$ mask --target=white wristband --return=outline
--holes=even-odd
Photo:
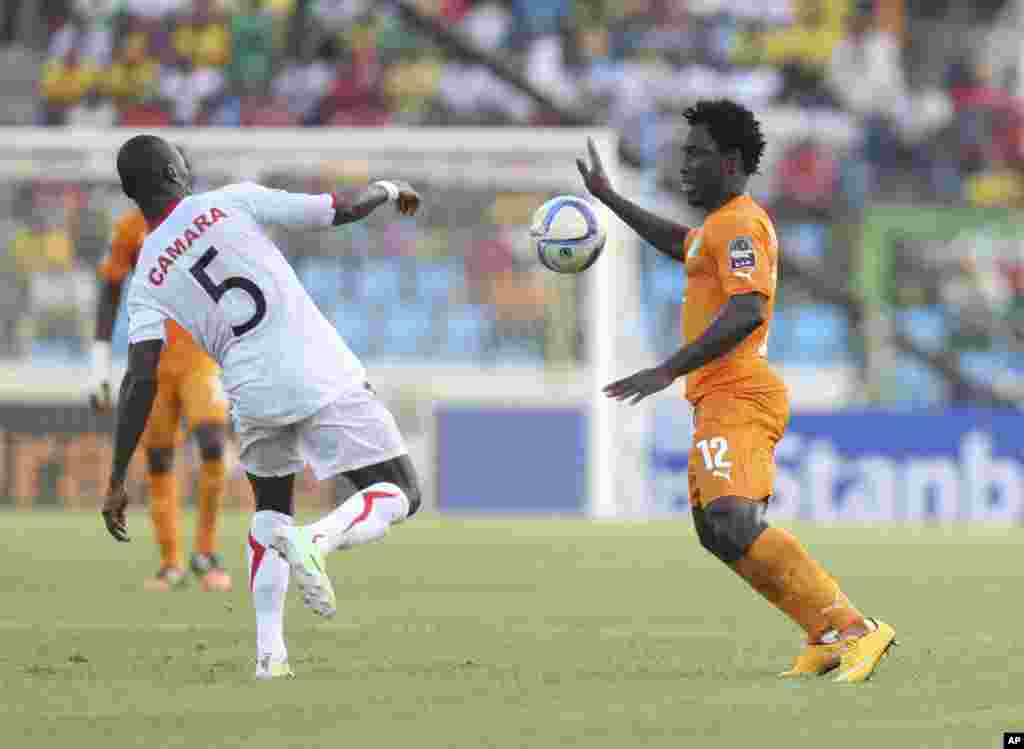
[[[106,341],[94,340],[92,347],[92,365],[94,376],[103,380],[109,380],[111,372],[111,343]]]
[[[373,183],[373,184],[382,188],[386,191],[388,197],[388,201],[393,203],[398,199],[400,192],[399,188],[393,182],[381,180]]]

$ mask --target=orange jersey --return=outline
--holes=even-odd
[[[136,207],[121,216],[115,224],[110,253],[101,263],[98,270],[100,276],[111,283],[122,283],[135,267],[148,230],[143,214]],[[166,325],[166,341],[158,372],[158,377],[176,376],[200,370],[218,372],[216,364],[194,341],[185,329],[170,319]]]
[[[765,297],[765,322],[731,351],[686,376],[685,395],[694,404],[710,392],[728,389],[737,392],[761,392],[786,389],[784,383],[767,361],[767,342],[770,322],[773,316],[777,281],[778,242],[774,227],[768,214],[749,196],[741,195],[709,214],[703,225],[690,231],[684,241],[685,265],[688,281],[682,308],[682,330],[684,343],[688,344],[700,337],[719,314],[733,295],[757,292]]]

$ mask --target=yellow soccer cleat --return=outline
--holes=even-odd
[[[862,682],[868,679],[894,642],[895,638],[895,630],[890,625],[875,619],[866,620],[874,626],[873,630],[863,635],[845,640],[844,643],[848,646],[841,655],[838,674],[832,681],[846,683]]]
[[[802,652],[798,655],[792,668],[779,674],[780,678],[786,678],[823,675],[834,669],[839,665],[841,655],[846,645],[843,640],[830,643],[809,643]]]

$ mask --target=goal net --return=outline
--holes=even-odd
[[[526,230],[535,207],[558,193],[584,194],[574,160],[585,153],[586,136],[593,136],[614,180],[618,142],[609,131],[574,129],[379,129],[350,130],[174,129],[162,134],[186,150],[201,190],[244,179],[295,191],[354,191],[376,178],[407,179],[424,194],[423,211],[411,219],[383,209],[362,223],[323,233],[274,233],[313,299],[367,365],[374,385],[395,412],[431,497],[442,496],[446,472],[473,468],[471,456],[463,463],[437,435],[437,413],[446,407],[489,408],[495,420],[474,432],[478,446],[499,445],[506,474],[488,476],[490,484],[531,486],[523,505],[543,510],[545,491],[560,491],[559,471],[580,471],[584,496],[572,498],[580,509],[597,518],[642,514],[647,468],[648,407],[629,408],[601,397],[600,387],[651,362],[641,330],[637,253],[617,251],[623,227],[601,207],[610,233],[604,257],[581,276],[560,276],[544,269],[537,260]],[[37,399],[84,404],[88,349],[94,322],[96,265],[108,249],[111,222],[131,205],[120,192],[114,165],[117,148],[134,132],[118,130],[9,129],[0,145],[0,226],[8,242],[0,318],[6,375],[0,380],[3,401]],[[515,438],[505,433],[501,413],[543,414],[556,411],[577,413],[582,433],[577,443],[556,443],[540,420],[526,420]],[[126,351],[123,313],[115,337],[115,351]],[[488,482],[479,486],[481,506],[487,505]],[[548,459],[534,466],[539,450]]]

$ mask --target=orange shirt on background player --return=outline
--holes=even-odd
[[[142,213],[137,208],[129,211],[119,218],[115,225],[110,253],[101,263],[98,270],[99,275],[110,283],[122,283],[135,267],[148,229]],[[166,344],[159,363],[158,377],[162,379],[199,371],[218,371],[216,362],[196,344],[186,330],[173,321],[168,321],[166,329]]]
[[[767,362],[767,341],[774,310],[777,277],[778,243],[774,227],[769,216],[752,198],[744,194],[735,198],[708,215],[703,225],[690,231],[684,241],[687,286],[682,306],[682,328],[684,343],[688,344],[703,334],[733,295],[757,292],[765,297],[765,322],[730,352],[687,375],[685,389],[687,399],[695,403],[709,393],[725,389],[750,392],[785,391],[784,382]]]

